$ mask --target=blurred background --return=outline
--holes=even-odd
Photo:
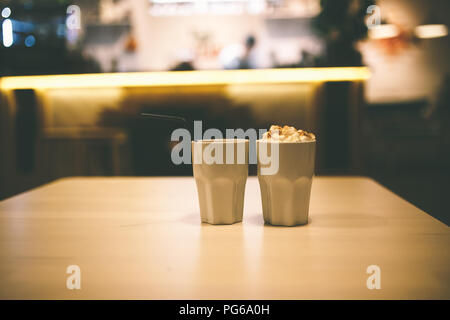
[[[190,165],[172,165],[170,135],[179,124],[141,117],[142,112],[182,116],[190,120],[203,120],[203,128],[268,128],[271,124],[290,125],[315,132],[318,138],[317,175],[364,175],[372,178],[448,225],[450,221],[450,204],[445,200],[450,188],[450,50],[448,33],[450,5],[448,0],[84,0],[0,0],[0,200],[62,177],[75,176],[156,176],[193,175]]]

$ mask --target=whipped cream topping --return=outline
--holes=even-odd
[[[269,130],[263,134],[263,140],[269,141],[288,142],[300,142],[315,141],[315,134],[307,132],[303,130],[298,130],[294,127],[286,125],[282,127],[277,125],[272,125]]]

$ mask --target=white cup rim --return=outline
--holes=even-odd
[[[201,140],[195,140],[191,142],[194,143],[202,144],[209,143],[222,143],[220,144],[229,143],[245,143],[250,141],[247,139],[207,139],[203,140],[203,139]]]
[[[296,141],[286,141],[268,140],[259,139],[255,141],[258,143],[270,143],[287,144],[297,144],[310,143],[314,143],[317,141],[315,140]]]

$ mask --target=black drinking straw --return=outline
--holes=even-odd
[[[193,129],[191,124],[190,126],[186,118],[178,116],[166,115],[157,114],[147,113],[141,113],[142,116],[148,117],[156,119],[171,121],[176,121],[181,122],[183,123],[183,127],[188,130],[191,135],[191,139],[194,140],[193,133]]]

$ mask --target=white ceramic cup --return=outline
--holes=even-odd
[[[314,173],[315,151],[316,144],[315,141],[296,142],[276,142],[261,140],[257,140],[258,167],[258,178],[260,186],[263,210],[264,221],[269,224],[285,226],[291,226],[304,224],[308,224],[308,219],[310,196],[312,181]],[[273,155],[271,161],[278,161],[278,170],[272,174],[262,174],[261,170],[270,166],[261,160],[266,154]],[[274,152],[273,148],[278,147],[278,151]]]
[[[249,141],[245,139],[218,139],[214,140],[206,140],[192,141],[193,172],[197,187],[200,209],[201,221],[211,224],[231,224],[242,221],[244,200],[245,186],[248,175],[248,155]]]

